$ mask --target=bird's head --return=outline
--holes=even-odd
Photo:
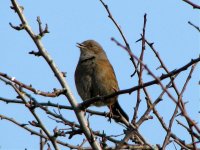
[[[89,40],[85,41],[81,43],[77,43],[77,47],[79,47],[81,52],[81,57],[86,57],[84,58],[93,57],[104,55],[105,55],[105,53],[103,49],[100,44],[93,40]]]

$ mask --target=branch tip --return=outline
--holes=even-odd
[[[35,51],[31,51],[30,53],[29,51],[29,54],[34,55],[38,57],[42,56],[41,52],[40,51],[36,52]],[[31,87],[31,86],[30,85],[30,87]]]
[[[14,29],[18,31],[25,29],[25,24],[21,24],[18,26],[14,26],[10,21],[9,25]]]

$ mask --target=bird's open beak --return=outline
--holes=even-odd
[[[76,46],[79,48],[84,48],[85,46],[83,44],[79,43],[78,42]]]

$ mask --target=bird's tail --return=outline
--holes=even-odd
[[[125,112],[121,107],[119,104],[118,100],[117,102],[112,105],[112,111],[113,115],[120,116],[122,115],[127,121],[129,121],[129,117],[128,116]],[[116,121],[117,121],[117,120],[116,119]]]

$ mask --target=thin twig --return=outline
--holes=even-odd
[[[200,28],[192,23],[193,22],[188,21],[188,25],[189,24],[195,28],[198,32],[200,32]]]
[[[102,1],[104,0],[100,0],[100,1],[106,10],[108,14],[108,16],[114,24],[119,32],[128,50],[129,49],[131,51],[130,45],[129,44],[120,26],[113,17],[113,16],[110,11],[108,7],[108,5],[107,5]],[[137,65],[133,57],[131,56],[130,55],[130,59],[134,66],[135,70],[133,74],[131,76],[132,78],[137,71],[138,73],[137,66]]]
[[[143,29],[142,38],[142,50],[140,56],[140,60],[143,61],[144,54],[145,48],[145,33],[146,27],[147,17],[146,19],[147,14],[145,14],[144,17]],[[134,109],[134,113],[132,123],[134,124],[136,123],[137,115],[139,107],[141,100],[141,92],[139,88],[137,91],[137,98],[136,105]],[[144,66],[140,65],[139,76],[138,85],[142,85],[143,84],[142,77],[143,71],[143,67]]]

